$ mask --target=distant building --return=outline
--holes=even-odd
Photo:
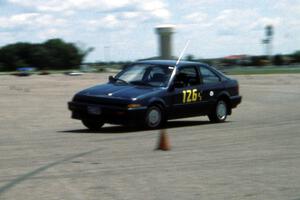
[[[246,65],[250,63],[251,63],[251,57],[250,55],[242,54],[240,55],[231,55],[223,57],[223,59],[226,63],[233,64],[242,65]]]

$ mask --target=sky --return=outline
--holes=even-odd
[[[270,25],[274,26],[273,54],[279,54],[292,53],[300,48],[300,0],[259,0],[255,1],[243,0],[155,0],[148,1],[137,0],[0,0],[0,46],[17,42],[30,42],[34,43],[43,42],[52,38],[61,38],[68,42],[76,43],[80,48],[85,49],[92,47],[96,48],[87,57],[85,61],[89,62],[102,61],[129,61],[156,56],[158,55],[158,39],[154,27],[164,24],[171,24],[175,26],[175,32],[173,36],[173,55],[178,57],[189,39],[190,43],[185,54],[192,54],[196,58],[212,58],[240,54],[258,55],[266,53],[261,42],[265,35],[265,26]]]

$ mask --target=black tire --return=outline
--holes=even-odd
[[[154,105],[155,106],[150,106],[147,110],[145,117],[144,122],[145,127],[151,129],[156,129],[161,127],[165,124],[166,120],[164,111],[160,106]]]
[[[228,106],[226,102],[227,101],[222,100],[218,100],[214,108],[213,107],[213,111],[208,115],[209,120],[214,123],[220,123],[225,121],[227,117],[228,113]]]
[[[99,120],[86,119],[82,119],[82,121],[83,125],[87,127],[89,130],[96,131],[100,130],[101,128],[104,124],[104,122]]]

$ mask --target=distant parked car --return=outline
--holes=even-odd
[[[36,68],[28,67],[20,67],[22,68],[17,68],[17,72],[12,75],[21,76],[30,76],[35,69]]]
[[[207,115],[212,122],[224,122],[228,115],[232,115],[232,109],[236,107],[240,103],[242,98],[239,94],[239,86],[237,81],[228,77],[215,69],[203,63],[191,62],[181,62],[176,65],[176,61],[154,60],[136,62],[127,66],[114,77],[110,76],[108,83],[92,87],[84,90],[76,94],[68,106],[72,113],[72,118],[81,120],[86,127],[92,130],[98,130],[102,127],[104,123],[121,124],[142,124],[149,128],[157,128],[163,126],[167,120],[194,116]]]
[[[69,72],[64,72],[65,75],[72,76],[80,76],[84,74],[83,72],[76,71],[73,71]]]

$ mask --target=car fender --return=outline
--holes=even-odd
[[[156,103],[161,104],[165,109],[167,106],[167,105],[165,101],[161,98],[157,97],[153,97],[149,99],[148,104],[149,105],[155,104]]]
[[[230,99],[230,95],[228,91],[222,90],[224,91],[222,91],[217,95],[216,100],[223,96],[225,96],[229,99]]]

